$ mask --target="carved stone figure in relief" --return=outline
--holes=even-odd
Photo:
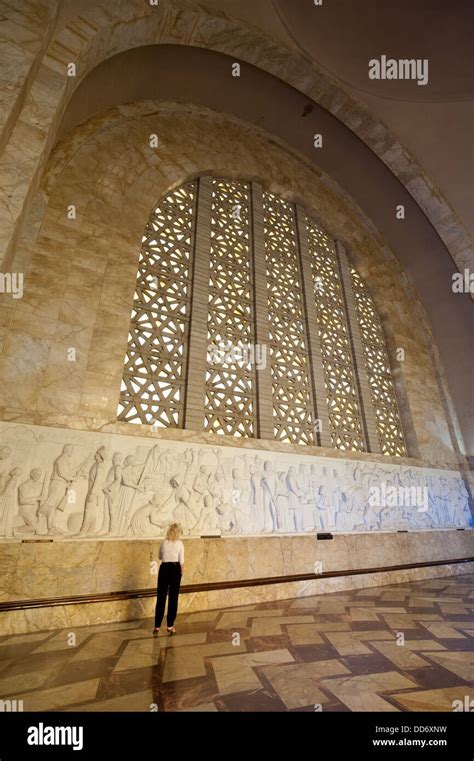
[[[253,529],[251,511],[251,488],[249,478],[244,478],[238,468],[233,468],[232,473],[232,501],[234,508],[234,512],[239,533],[251,533]]]
[[[437,494],[438,512],[440,520],[440,525],[450,525],[449,495],[446,489],[446,479],[440,476],[437,480],[437,486],[436,490]]]
[[[209,503],[209,508],[205,509],[202,515],[212,517],[212,527],[222,527],[223,532],[230,533],[238,533],[237,519],[235,513],[235,507],[232,500],[232,489],[228,486],[226,477],[221,470],[210,482],[210,493],[213,501]],[[206,522],[203,527],[211,528],[211,523]],[[215,526],[215,517],[216,513],[220,517]]]
[[[117,501],[119,489],[121,482],[123,466],[123,456],[121,452],[115,452],[112,458],[112,466],[108,471],[105,484],[103,491],[106,499],[106,509],[104,512],[104,522],[100,532],[102,534],[115,534],[117,527]]]
[[[458,479],[454,489],[455,513],[456,526],[466,526],[472,524],[473,520],[469,507],[468,496],[468,492],[462,479]]]
[[[80,466],[74,466],[72,456],[74,448],[70,445],[65,445],[59,457],[54,461],[47,496],[39,511],[39,516],[44,516],[46,519],[46,527],[42,526],[38,533],[58,534],[62,533],[66,533],[59,525],[59,518],[58,513],[63,513],[67,507],[68,501],[68,494],[76,480],[85,475],[85,468],[89,459],[88,457]]]
[[[21,475],[21,468],[14,468],[7,474],[6,482],[2,493],[0,496],[0,535],[9,538],[14,536],[14,522],[17,509],[17,505],[16,488]]]
[[[291,466],[288,471],[286,482],[288,493],[288,507],[290,518],[290,532],[298,532],[302,530],[302,522],[301,501],[303,494],[298,487],[298,481],[295,467]]]
[[[221,493],[221,486],[219,486],[219,477],[215,478],[210,486],[211,491],[205,501],[205,505],[202,509],[194,528],[194,532],[200,534],[212,531],[221,530],[224,514],[227,509],[223,501],[224,499]],[[229,528],[229,531],[234,527],[234,522]]]
[[[353,516],[351,510],[351,504],[346,494],[342,493],[340,503],[336,515],[336,530],[342,532],[349,532],[353,530],[354,524]]]
[[[195,478],[193,484],[193,501],[195,505],[197,514],[200,514],[203,509],[213,503],[211,497],[209,490],[210,478],[210,471],[206,465],[201,465],[198,474]]]
[[[140,476],[137,472],[135,457],[129,454],[125,459],[121,476],[121,480],[117,497],[116,520],[114,535],[123,536],[127,534],[130,523],[132,504],[136,493],[140,488],[139,484]]]
[[[258,465],[253,462],[249,467],[251,490],[251,505],[252,523],[256,532],[259,533],[263,531],[263,499],[261,477]]]
[[[277,474],[274,472],[271,461],[264,461],[263,475],[261,481],[263,496],[262,504],[263,506],[263,530],[265,533],[270,532],[275,532],[279,529],[276,505],[277,497]]]
[[[363,520],[364,530],[369,531],[376,530],[380,528],[380,513],[378,509],[374,506],[367,502],[364,508],[363,516]]]
[[[192,508],[192,496],[191,491],[180,483],[178,474],[170,478],[171,493],[161,507],[165,510],[170,504],[173,510],[173,518],[174,522],[179,523],[182,529],[183,535],[190,535],[197,524],[199,519],[197,512]]]
[[[45,478],[40,468],[33,468],[30,472],[29,478],[18,486],[18,512],[25,524],[16,530],[20,533],[35,533],[38,525],[38,514],[42,498],[44,494]]]
[[[154,494],[152,500],[148,503],[136,510],[131,520],[131,529],[134,536],[155,536],[160,534],[170,521],[169,511],[163,508],[159,494]]]
[[[2,446],[0,449],[0,495],[2,494],[7,482],[9,475],[9,470],[8,466],[7,461],[11,455],[11,449],[7,446]]]
[[[101,529],[104,523],[104,512],[103,507],[104,503],[103,494],[103,490],[107,469],[105,460],[106,456],[106,450],[103,445],[96,452],[94,456],[94,462],[89,470],[88,489],[86,499],[82,525],[80,530],[80,534],[93,535]]]
[[[288,496],[286,484],[286,471],[279,471],[278,474],[276,506],[278,518],[278,523],[281,532],[286,533],[290,532],[290,524],[288,508]]]
[[[299,464],[297,471],[297,484],[300,492],[299,503],[299,508],[301,519],[301,530],[307,530],[308,526],[308,512],[311,511],[310,506],[310,489],[309,476],[307,470],[307,466],[304,464]]]

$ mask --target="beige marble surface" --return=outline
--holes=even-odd
[[[313,595],[357,589],[365,590],[369,587],[402,583],[414,580],[460,575],[474,572],[474,562],[458,565],[448,565],[382,573],[362,574],[355,576],[315,580],[307,582],[291,582],[264,586],[229,589],[218,591],[181,594],[179,605],[180,614],[195,611],[206,611],[229,606],[238,608],[243,605],[269,602],[299,597],[296,603],[305,603],[305,597]],[[40,608],[0,613],[0,630],[5,634],[11,634],[110,622],[123,622],[153,616],[155,607],[155,597],[150,598],[89,604],[78,604]],[[325,614],[331,612],[323,607],[320,611]],[[400,625],[407,626],[405,619]],[[336,614],[342,611],[334,610]]]
[[[335,534],[331,541],[317,540],[315,535],[240,537],[213,539],[185,538],[186,568],[183,584],[236,581],[299,574],[314,574],[314,563],[320,561],[322,573],[463,558],[474,555],[474,531],[443,530],[430,532],[359,534]],[[32,543],[4,542],[0,548],[1,577],[0,601],[19,600],[153,588],[156,582],[158,549],[161,540],[126,540],[60,540]],[[240,594],[251,594],[251,589],[242,589]],[[329,580],[319,579],[323,587]]]
[[[263,577],[314,573],[314,561],[320,558],[325,572],[366,568],[469,557],[473,556],[474,536],[472,531],[447,531],[401,534],[378,534],[376,538],[366,535],[336,535],[332,541],[317,541],[314,536],[297,536],[233,538],[213,540],[185,539],[187,559],[183,585],[214,581],[233,581]],[[0,600],[7,601],[131,590],[156,587],[156,571],[151,564],[157,557],[158,543],[147,540],[72,541],[62,540],[53,543],[33,544],[3,543],[0,554]],[[298,597],[304,607],[304,597],[316,594],[390,584],[412,580],[472,572],[473,562],[331,578],[315,578],[309,580],[181,594],[179,611],[206,611],[215,608]],[[119,601],[38,608],[0,613],[0,628],[3,633],[14,633],[67,626],[126,620],[153,615],[154,597]],[[393,611],[391,625],[410,627],[410,616]],[[437,624],[437,617],[428,609],[421,615],[427,627]],[[329,598],[322,612],[330,614],[338,612]],[[272,612],[268,610],[269,627],[273,625]],[[236,611],[234,625],[243,615]]]

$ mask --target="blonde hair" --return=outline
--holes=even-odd
[[[181,528],[178,523],[174,523],[169,525],[166,535],[166,539],[170,541],[176,541],[180,539],[181,533]]]

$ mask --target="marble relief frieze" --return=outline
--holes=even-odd
[[[78,538],[160,537],[170,522],[180,522],[185,536],[226,535],[296,534],[319,531],[350,532],[435,529],[470,526],[470,515],[467,491],[459,472],[407,465],[269,451],[225,447],[202,444],[47,427],[1,423],[0,428],[0,537],[7,540],[37,536]]]

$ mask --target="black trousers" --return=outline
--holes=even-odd
[[[160,628],[164,614],[167,594],[168,594],[167,623],[167,627],[173,627],[177,613],[179,589],[182,575],[180,562],[162,562],[159,571],[158,577],[157,600],[155,612],[155,628]]]

